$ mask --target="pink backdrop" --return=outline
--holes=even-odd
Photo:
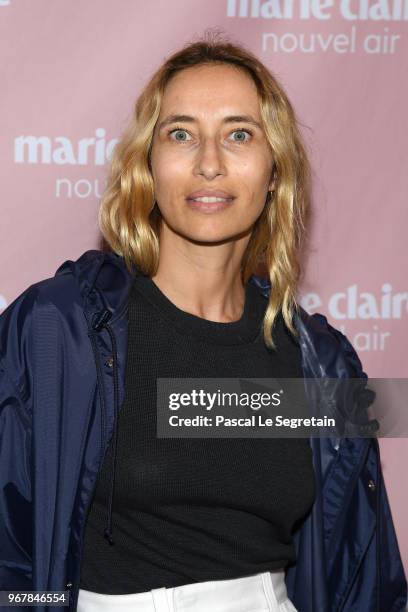
[[[0,0],[1,96],[1,246],[0,311],[32,282],[54,275],[56,268],[66,259],[75,259],[88,248],[100,248],[96,214],[105,180],[108,157],[129,116],[138,93],[151,74],[168,54],[204,32],[204,28],[218,26],[232,38],[250,47],[284,84],[302,122],[314,170],[315,221],[312,233],[312,250],[302,291],[305,309],[325,313],[332,324],[344,331],[357,350],[370,377],[387,378],[407,377],[407,254],[405,236],[407,229],[407,175],[401,162],[406,146],[408,1],[386,0],[299,0],[294,2],[250,0],[75,0]],[[383,470],[405,566],[408,574],[408,542],[406,470],[408,451],[406,438],[380,440]],[[394,307],[389,313],[381,309],[381,297],[390,293]]]

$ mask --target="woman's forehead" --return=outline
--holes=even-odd
[[[169,82],[164,92],[161,108],[161,119],[165,115],[176,115],[195,116],[201,113],[215,115],[221,118],[225,116],[238,116],[253,115],[256,121],[260,119],[259,100],[255,84],[249,76],[229,66],[209,66],[203,71],[201,67],[189,68],[180,72]]]

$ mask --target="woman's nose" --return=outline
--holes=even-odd
[[[205,175],[208,179],[219,174],[225,173],[224,161],[221,146],[217,143],[215,139],[208,138],[200,144],[200,146],[197,152],[197,158],[196,167],[199,173]]]

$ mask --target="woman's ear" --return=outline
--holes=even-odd
[[[275,190],[276,176],[276,166],[274,165],[272,174],[271,181],[268,188],[269,191],[273,191]]]

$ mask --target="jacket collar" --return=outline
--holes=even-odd
[[[123,257],[115,253],[98,250],[87,250],[76,260],[67,260],[57,270],[55,275],[72,274],[76,279],[87,313],[91,317],[106,309],[111,313],[110,324],[112,325],[123,316],[126,309],[128,296],[136,267],[129,272]],[[319,313],[310,315],[299,305],[299,314],[295,314],[294,324],[299,333],[299,340],[302,352],[302,364],[305,376],[312,378],[328,377],[337,378],[366,376],[362,370],[362,365],[354,350],[343,334],[329,325],[325,316]],[[269,280],[253,274],[249,280],[259,287],[262,293],[267,297],[270,291]]]
[[[111,313],[110,324],[121,318],[126,309],[128,296],[136,267],[129,272],[123,257],[115,253],[98,250],[87,250],[76,260],[67,260],[57,270],[55,275],[72,274],[76,279],[88,314],[93,316],[106,309]],[[299,305],[299,314],[295,314],[294,324],[299,333],[299,340],[302,351],[302,360],[305,376],[312,378],[325,376],[338,378],[366,376],[362,370],[362,365],[352,346],[341,332],[329,325],[325,316],[319,313],[309,314]],[[259,287],[266,298],[271,290],[269,280],[253,274],[249,280]]]

